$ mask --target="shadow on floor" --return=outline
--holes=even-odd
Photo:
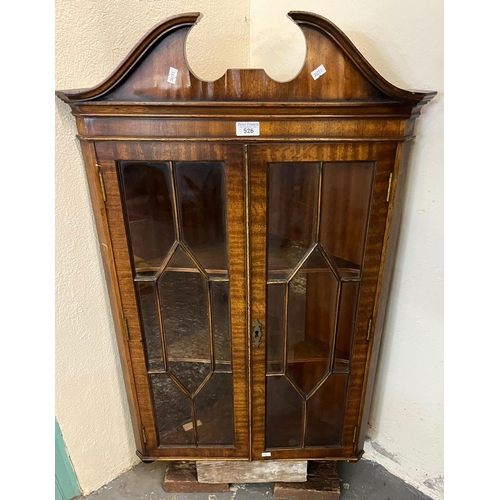
[[[149,464],[141,463],[97,491],[85,497],[80,497],[76,500],[205,500],[220,500],[273,499],[273,484],[232,484],[229,492],[207,494],[165,493],[162,486],[165,469],[165,463],[159,462]],[[339,462],[339,472],[342,487],[341,500],[431,500],[430,498],[391,474],[379,464],[362,459],[357,463]]]

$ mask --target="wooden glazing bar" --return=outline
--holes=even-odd
[[[192,397],[190,393],[189,392],[179,380],[173,372],[169,371],[167,371],[168,376],[171,378],[171,379],[185,395],[192,399]]]
[[[146,275],[143,276],[139,275],[134,277],[134,281],[139,282],[148,282],[155,281],[164,270],[163,263],[161,268],[156,267],[146,268],[142,268],[138,271],[139,273],[148,272],[155,272],[155,275],[150,276]],[[208,268],[204,270],[209,276],[209,281],[229,282],[229,278],[224,277],[220,276],[210,276],[212,275],[223,274],[227,272],[226,270],[222,269],[212,269]],[[169,272],[195,273],[199,273],[198,269],[178,267],[170,267]],[[165,267],[169,264],[167,259],[165,262]],[[171,256],[169,250],[169,258]],[[177,249],[177,243],[176,246]]]
[[[154,286],[154,290],[156,306],[158,318],[159,332],[161,344],[162,355],[164,370],[167,371],[168,369],[168,354],[166,341],[165,336],[164,325],[162,313],[161,308],[161,300],[159,292],[158,282],[155,280]]]
[[[307,251],[301,259],[288,277],[287,280],[288,283],[292,280],[301,269],[303,265],[318,246],[315,242]]]
[[[332,272],[335,276],[338,281],[342,280],[340,271],[335,262],[329,257],[322,244],[318,242],[318,249]],[[355,278],[359,280],[359,277]]]
[[[215,356],[214,343],[213,320],[212,293],[212,285],[209,280],[207,283],[207,290],[208,312],[209,331],[210,347],[209,345],[210,353],[210,364],[212,372],[215,370]]]
[[[195,402],[193,397],[191,400],[191,409],[192,417],[193,433],[193,437],[196,448],[198,445],[198,431]]]
[[[339,283],[337,289],[336,302],[335,321],[334,330],[331,337],[331,346],[329,356],[330,354],[329,365],[329,370],[330,374],[333,370],[334,366],[335,355],[338,331],[338,327],[340,319],[340,309],[342,297],[342,283]]]
[[[315,239],[315,243],[319,245],[320,239],[320,229],[322,206],[322,193],[323,175],[324,167],[323,162],[320,162],[318,180],[318,196],[317,201],[316,218]]]
[[[210,373],[203,381],[192,395],[193,401],[196,397],[203,389],[207,384],[211,378],[213,374],[214,373]]]
[[[156,273],[154,279],[158,279],[167,267],[179,245],[178,240],[176,240],[172,245],[172,246],[168,252],[160,267],[155,269]],[[176,222],[174,222],[175,226]]]
[[[302,392],[293,379],[292,379],[287,375],[289,374],[285,372],[283,375],[286,379],[292,386],[302,400],[305,401],[306,399],[305,395]]]
[[[306,402],[307,401],[312,398],[312,397],[326,380],[331,374],[333,372],[329,371],[328,370],[321,378],[305,397]]]
[[[175,179],[175,174],[172,161],[169,161],[168,163],[170,175],[171,190],[173,211],[174,211],[174,224],[175,238],[177,242],[181,241],[180,231],[179,216],[179,209],[177,191],[177,187]]]
[[[288,362],[288,317],[289,295],[289,282],[286,282],[285,286],[284,303],[284,309],[283,332],[283,350],[282,367],[282,371],[284,375],[286,373],[286,369]]]
[[[198,271],[207,281],[208,282],[209,281],[209,277],[206,271],[196,257],[189,247],[182,241],[179,241],[179,245],[189,257],[193,262]]]
[[[305,446],[305,440],[307,425],[307,399],[304,399],[302,405],[302,431],[301,448],[303,449]]]

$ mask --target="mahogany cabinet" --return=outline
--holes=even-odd
[[[152,29],[104,82],[91,89],[56,92],[71,107],[78,130],[102,252],[138,453],[142,459],[358,459],[362,454],[399,225],[408,157],[416,116],[435,93],[400,90],[382,78],[335,25],[313,13],[291,12],[290,17],[304,32],[308,50],[304,66],[296,78],[283,84],[272,80],[261,70],[230,70],[216,82],[201,81],[188,69],[184,48],[186,36],[200,15],[187,14],[171,18]]]

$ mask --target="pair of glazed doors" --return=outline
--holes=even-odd
[[[263,459],[352,458],[355,454],[365,383],[369,341],[386,224],[388,192],[396,148],[395,144],[370,142],[245,144],[241,143],[104,141],[94,143],[105,200],[105,217],[111,240],[124,324],[127,330],[128,365],[138,426],[142,427],[142,456],[157,458],[181,457]]]

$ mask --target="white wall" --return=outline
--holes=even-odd
[[[172,15],[195,10],[205,14],[188,39],[187,54],[192,70],[203,79],[217,79],[229,67],[264,67],[272,77],[283,81],[291,78],[299,71],[305,52],[304,40],[298,28],[285,16],[289,10],[306,10],[326,16],[342,29],[380,73],[391,82],[406,89],[439,90],[438,96],[422,110],[410,164],[409,184],[400,243],[370,423],[370,435],[373,445],[367,444],[367,455],[434,498],[442,499],[440,483],[443,472],[442,316],[443,160],[443,8],[441,0],[402,2],[395,0],[308,1],[214,0],[203,2],[173,0],[164,2],[134,0],[101,2],[89,0],[56,0],[56,88],[86,88],[102,81],[137,42],[154,24]],[[111,317],[81,157],[77,145],[73,120],[66,105],[56,102],[56,413],[83,492],[89,494],[137,462]]]
[[[56,414],[82,490],[86,494],[97,489],[137,462],[128,408],[96,234],[81,156],[75,137],[76,129],[68,106],[57,100],[56,105]],[[56,89],[86,88],[101,82],[153,26],[168,17],[186,12],[203,11],[203,19],[192,31],[187,44],[187,52],[192,69],[203,79],[216,79],[225,73],[227,60],[237,67],[248,66],[249,22],[247,1],[240,3],[237,9],[231,0],[203,2],[174,0],[163,2],[133,0],[106,2],[87,0],[56,0]]]

